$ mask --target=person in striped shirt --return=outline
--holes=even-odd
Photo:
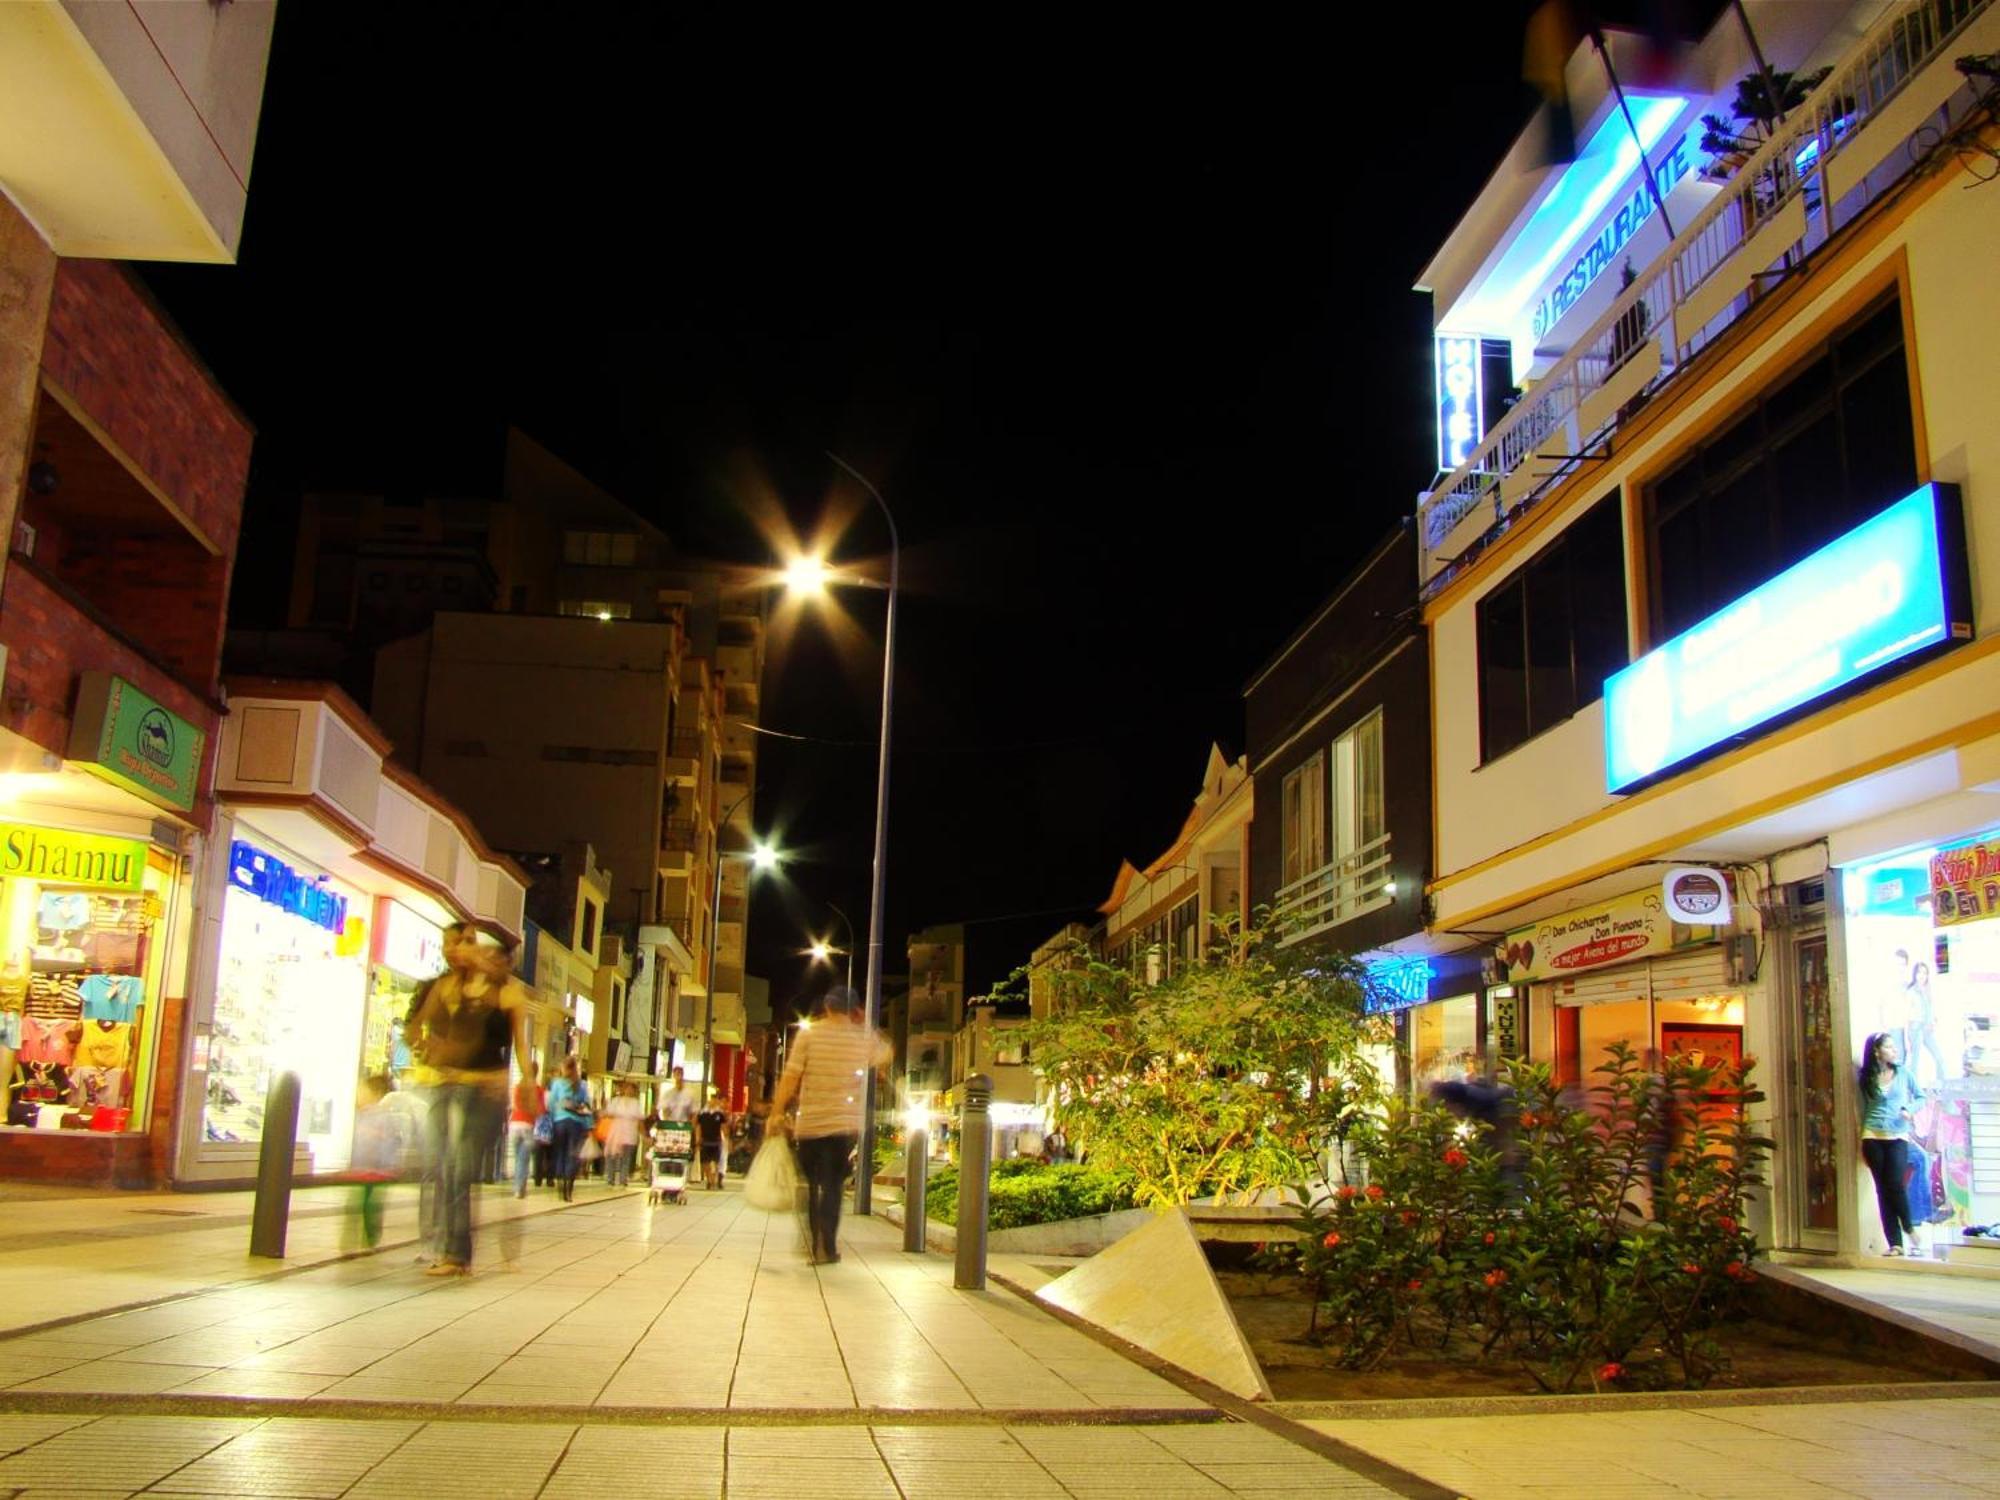
[[[861,1133],[865,1082],[870,1070],[878,1070],[890,1059],[892,1048],[882,1035],[866,1026],[862,1000],[852,988],[836,987],[818,1002],[813,1019],[794,1042],[770,1106],[774,1122],[796,1103],[798,1115],[789,1127],[795,1141],[800,1171],[806,1181],[809,1254],[814,1265],[839,1262],[837,1239],[844,1182]],[[872,1164],[864,1159],[860,1168],[867,1171]]]

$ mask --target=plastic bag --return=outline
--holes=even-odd
[[[771,1135],[766,1138],[752,1162],[745,1181],[744,1197],[751,1207],[767,1212],[790,1212],[795,1208],[800,1178],[791,1145],[783,1136]]]

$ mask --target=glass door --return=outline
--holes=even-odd
[[[1784,972],[1788,992],[1782,1002],[1790,1044],[1786,1070],[1787,1137],[1791,1143],[1787,1206],[1791,1241],[1798,1249],[1837,1250],[1839,1161],[1835,1056],[1828,942],[1824,927],[1799,930],[1790,937]]]

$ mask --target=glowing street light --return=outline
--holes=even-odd
[[[773,872],[782,864],[784,856],[773,844],[763,840],[755,840],[748,851],[717,849],[708,926],[707,963],[702,1052],[704,1088],[714,1083],[713,1054],[713,1031],[722,875],[725,861],[732,858],[748,859],[753,874]],[[717,830],[725,829],[750,794],[747,789],[721,818]]]
[[[820,596],[826,592],[831,575],[823,559],[809,555],[800,555],[789,563],[785,570],[785,586],[788,592],[800,596]]]

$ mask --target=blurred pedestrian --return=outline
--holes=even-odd
[[[700,1109],[700,1095],[686,1080],[684,1067],[677,1066],[671,1072],[671,1087],[660,1095],[657,1112],[661,1120],[679,1123],[691,1123]]]
[[[607,1186],[617,1188],[629,1186],[634,1154],[639,1140],[642,1109],[635,1086],[627,1081],[614,1086],[613,1096],[607,1101],[605,1113],[610,1122],[605,1143],[605,1171]]]
[[[527,992],[513,976],[511,943],[496,931],[474,923],[462,928],[446,957],[452,968],[428,987],[413,1021],[413,1051],[438,1077],[431,1114],[433,1147],[438,1154],[438,1187],[441,1251],[429,1275],[468,1275],[472,1259],[472,1187],[492,1153],[508,1111],[510,1043],[517,1057],[529,1056]]]
[[[591,1129],[592,1111],[587,1090],[581,1079],[578,1059],[572,1054],[564,1060],[561,1072],[548,1089],[547,1107],[554,1124],[554,1139],[551,1149],[552,1169],[560,1198],[566,1202],[573,1201],[575,1177],[582,1162],[581,1148]]]
[[[707,1090],[707,1101],[695,1118],[698,1161],[704,1187],[715,1191],[722,1187],[727,1140],[728,1116],[718,1089],[712,1087]]]
[[[771,1103],[772,1129],[784,1129],[784,1113],[796,1103],[798,1113],[789,1128],[796,1143],[799,1168],[807,1183],[807,1231],[809,1258],[816,1264],[837,1263],[842,1190],[848,1168],[861,1134],[865,1078],[887,1061],[893,1051],[886,1039],[866,1026],[860,996],[844,985],[831,991],[818,1003],[815,1024],[802,1031],[792,1048]],[[872,1170],[872,1162],[863,1162],[861,1170]]]
[[[1908,1197],[1909,1150],[1908,1136],[1921,1095],[1912,1078],[1896,1034],[1885,1032],[1871,1035],[1865,1043],[1858,1077],[1863,1109],[1861,1151],[1875,1183],[1881,1224],[1888,1243],[1887,1256],[1904,1256],[1906,1235],[1916,1249],[1915,1228]]]
[[[405,1131],[407,1117],[387,1106],[392,1080],[386,1073],[365,1077],[359,1085],[349,1174],[356,1184],[355,1216],[363,1245],[371,1249],[380,1243],[387,1183],[395,1181],[401,1170],[407,1146]]]
[[[442,1217],[438,1210],[441,1153],[432,1131],[432,1113],[439,1077],[437,1070],[425,1061],[417,1044],[416,1020],[440,974],[417,985],[406,1010],[400,1056],[407,1058],[405,1085],[420,1107],[417,1111],[420,1123],[417,1140],[419,1195],[419,1250],[415,1260],[425,1264],[435,1263],[443,1253]],[[442,929],[442,950],[449,970],[449,958],[465,929],[464,923],[451,923]]]
[[[525,1198],[530,1161],[535,1142],[536,1125],[542,1114],[544,1093],[539,1083],[539,1063],[529,1058],[513,1088],[509,1124],[509,1142],[516,1199]]]

